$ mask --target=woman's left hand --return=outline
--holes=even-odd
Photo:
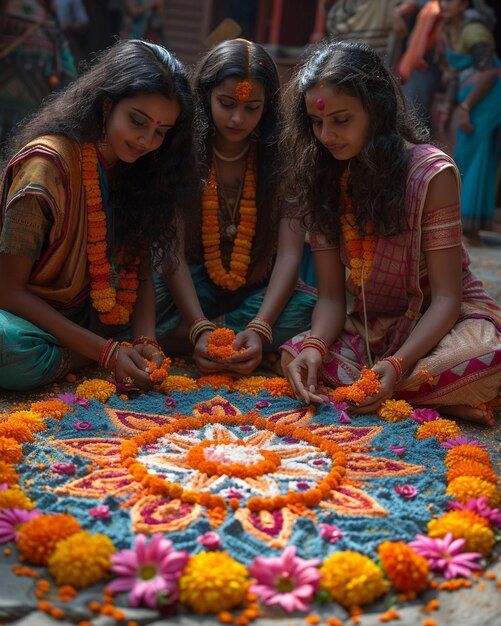
[[[458,126],[462,131],[466,133],[470,133],[474,130],[474,126],[471,122],[470,116],[470,112],[464,108],[460,107],[458,113]]]
[[[362,415],[371,414],[375,413],[381,404],[386,400],[392,398],[397,380],[397,376],[394,367],[388,361],[379,361],[372,369],[379,375],[379,381],[381,385],[380,392],[376,395],[367,397],[363,402],[356,406],[350,407],[349,412],[353,414]]]
[[[237,333],[233,346],[236,351],[245,348],[243,352],[233,355],[224,361],[226,371],[234,372],[240,375],[248,375],[261,363],[262,357],[262,339],[260,335],[253,330],[247,329]]]
[[[162,364],[164,357],[163,353],[162,353],[154,346],[142,343],[140,344],[135,344],[134,349],[146,360],[153,361],[158,367]]]

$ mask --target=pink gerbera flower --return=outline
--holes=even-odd
[[[296,546],[288,546],[279,557],[272,558],[256,557],[249,567],[249,571],[252,577],[256,579],[256,583],[250,586],[250,591],[255,594],[267,605],[279,605],[288,612],[292,612],[296,610],[307,611],[318,586],[321,575],[316,566],[320,563],[319,559],[303,559],[296,556]]]
[[[498,508],[492,508],[487,505],[488,499],[485,495],[481,497],[469,499],[467,503],[463,504],[459,502],[448,502],[448,505],[451,510],[468,510],[488,520],[492,527],[501,527],[501,510]]]
[[[413,420],[419,424],[422,424],[426,422],[433,421],[440,419],[440,415],[435,409],[427,408],[418,408],[413,410],[411,416]]]
[[[161,534],[155,533],[148,544],[144,535],[137,535],[134,550],[126,549],[117,554],[111,556],[112,566],[112,571],[119,576],[106,586],[113,592],[119,592],[130,591],[128,599],[131,606],[136,607],[143,602],[152,609],[164,604],[172,604],[179,597],[178,581],[189,559],[189,554],[185,551],[177,551],[172,549],[172,541],[165,539]]]
[[[41,511],[35,509],[31,511],[15,508],[5,508],[0,510],[0,543],[6,543],[12,541],[17,541],[19,536],[19,532],[23,525],[31,520],[41,515]]]
[[[481,567],[475,560],[482,557],[481,553],[465,552],[461,552],[466,540],[462,538],[454,539],[452,533],[447,533],[444,538],[433,538],[421,535],[416,535],[417,541],[410,542],[409,546],[428,561],[430,569],[438,572],[448,579],[459,576],[468,577],[472,571],[481,569]]]
[[[445,442],[440,443],[440,448],[451,449],[457,446],[464,445],[471,445],[476,446],[481,448],[485,448],[488,446],[484,443],[483,443],[476,439],[471,440],[465,436],[459,436],[453,439],[447,438]]]

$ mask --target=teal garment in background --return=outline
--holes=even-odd
[[[497,61],[500,72],[494,85],[481,101],[471,108],[470,119],[474,129],[471,133],[466,133],[456,127],[456,142],[453,156],[460,172],[462,181],[461,202],[461,213],[464,231],[475,231],[492,228],[496,197],[496,183],[498,167],[501,157],[501,62]],[[453,68],[460,72],[457,98],[459,103],[464,102],[475,86],[481,73],[473,67],[473,56],[447,50],[448,61]]]

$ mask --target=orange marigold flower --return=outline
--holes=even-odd
[[[266,379],[263,383],[263,387],[267,390],[270,395],[279,397],[284,396],[294,397],[294,392],[293,392],[287,379],[282,377],[275,377]]]
[[[447,488],[446,493],[455,497],[458,502],[465,504],[472,498],[487,497],[487,503],[490,507],[495,508],[500,504],[500,494],[497,485],[476,476],[459,476],[451,481]]]
[[[264,384],[267,378],[263,376],[251,376],[249,377],[243,377],[235,381],[233,386],[234,390],[250,394],[251,395],[257,395],[260,391],[264,389]]]
[[[71,406],[59,399],[52,400],[40,401],[31,404],[30,409],[32,412],[40,414],[42,417],[47,418],[61,419],[67,412],[74,412],[74,410]]]
[[[42,432],[48,428],[46,424],[38,413],[34,413],[31,411],[15,411],[17,412],[11,413],[9,421],[23,424],[33,433]]]
[[[485,555],[490,553],[495,542],[494,532],[490,529],[488,520],[487,520],[472,512],[467,510],[447,512],[438,519],[432,519],[428,524],[428,533],[431,538],[443,538],[449,531],[455,539],[463,538],[466,540],[462,551],[469,552],[479,552]]]
[[[465,460],[461,460],[453,464],[447,474],[447,481],[451,482],[460,476],[475,476],[497,485],[498,479],[497,475],[493,468],[488,465],[472,460],[471,461]]]
[[[396,590],[400,592],[411,592],[419,593],[426,587],[429,573],[428,561],[403,542],[395,542],[385,541],[378,546],[378,553],[384,570],[391,583]]]
[[[185,375],[176,375],[172,376],[167,376],[161,384],[158,389],[162,393],[169,394],[173,391],[178,391],[183,392],[192,391],[198,389],[197,382],[193,379]]]
[[[461,435],[461,430],[457,423],[451,420],[440,418],[440,419],[423,423],[416,431],[416,439],[421,440],[432,437],[436,437],[441,442],[445,442],[448,438],[453,439]]]
[[[21,444],[14,439],[9,437],[0,436],[0,459],[5,462],[11,464],[16,464],[21,462],[23,458],[23,454]]]
[[[0,483],[5,483],[9,486],[17,485],[19,480],[19,474],[15,470],[13,465],[2,460],[0,460]]]
[[[103,403],[107,402],[109,399],[116,391],[116,386],[106,380],[98,379],[89,379],[77,386],[76,393],[79,397],[89,399],[95,399]]]
[[[490,455],[487,451],[475,445],[463,444],[450,449],[447,453],[444,461],[445,465],[449,468],[459,461],[468,461],[473,460],[477,462],[492,466]]]
[[[22,491],[19,488],[15,487],[14,488],[10,488],[0,491],[0,509],[9,508],[16,508],[28,510],[35,508],[35,503]]]
[[[223,327],[214,330],[209,336],[207,342],[207,353],[211,359],[218,360],[223,360],[235,354],[244,351],[244,347],[237,351],[233,347],[236,336],[234,330]]]
[[[18,421],[13,421],[9,420],[0,424],[0,437],[7,438],[11,438],[20,443],[25,443],[32,442],[35,440],[33,435],[29,428]]]
[[[66,514],[59,514],[51,515],[47,514],[38,517],[31,520],[24,525],[19,532],[18,547],[23,557],[31,563],[35,565],[46,565],[58,542],[82,530],[80,524],[73,516]]]
[[[234,381],[233,377],[229,375],[219,374],[213,374],[209,375],[200,376],[197,380],[197,386],[201,388],[208,384],[212,389],[216,390],[222,387],[228,390],[232,389]]]
[[[115,551],[112,541],[106,536],[102,534],[91,535],[88,531],[81,531],[59,541],[53,552],[48,559],[48,568],[58,584],[70,585],[76,588],[85,588],[103,579],[107,574],[111,564],[110,557]]]
[[[405,420],[411,417],[413,409],[413,407],[404,400],[396,400],[390,399],[383,402],[377,411],[377,415],[388,422],[393,423]]]

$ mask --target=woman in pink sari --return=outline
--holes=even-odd
[[[350,384],[359,377],[361,367],[373,367],[381,382],[381,391],[353,408],[354,413],[372,414],[384,400],[393,397],[405,399],[416,406],[436,407],[452,416],[486,422],[489,417],[485,404],[498,396],[501,380],[500,309],[469,270],[469,257],[461,241],[459,173],[452,159],[434,146],[426,144],[427,134],[411,123],[399,85],[374,52],[366,45],[347,42],[326,42],[310,54],[289,84],[285,99],[286,125],[282,139],[288,157],[284,183],[301,192],[304,218],[309,227],[317,275],[319,298],[313,314],[311,330],[295,337],[282,346],[282,366],[297,396],[308,402],[324,400],[317,387],[322,380],[335,387]]]

